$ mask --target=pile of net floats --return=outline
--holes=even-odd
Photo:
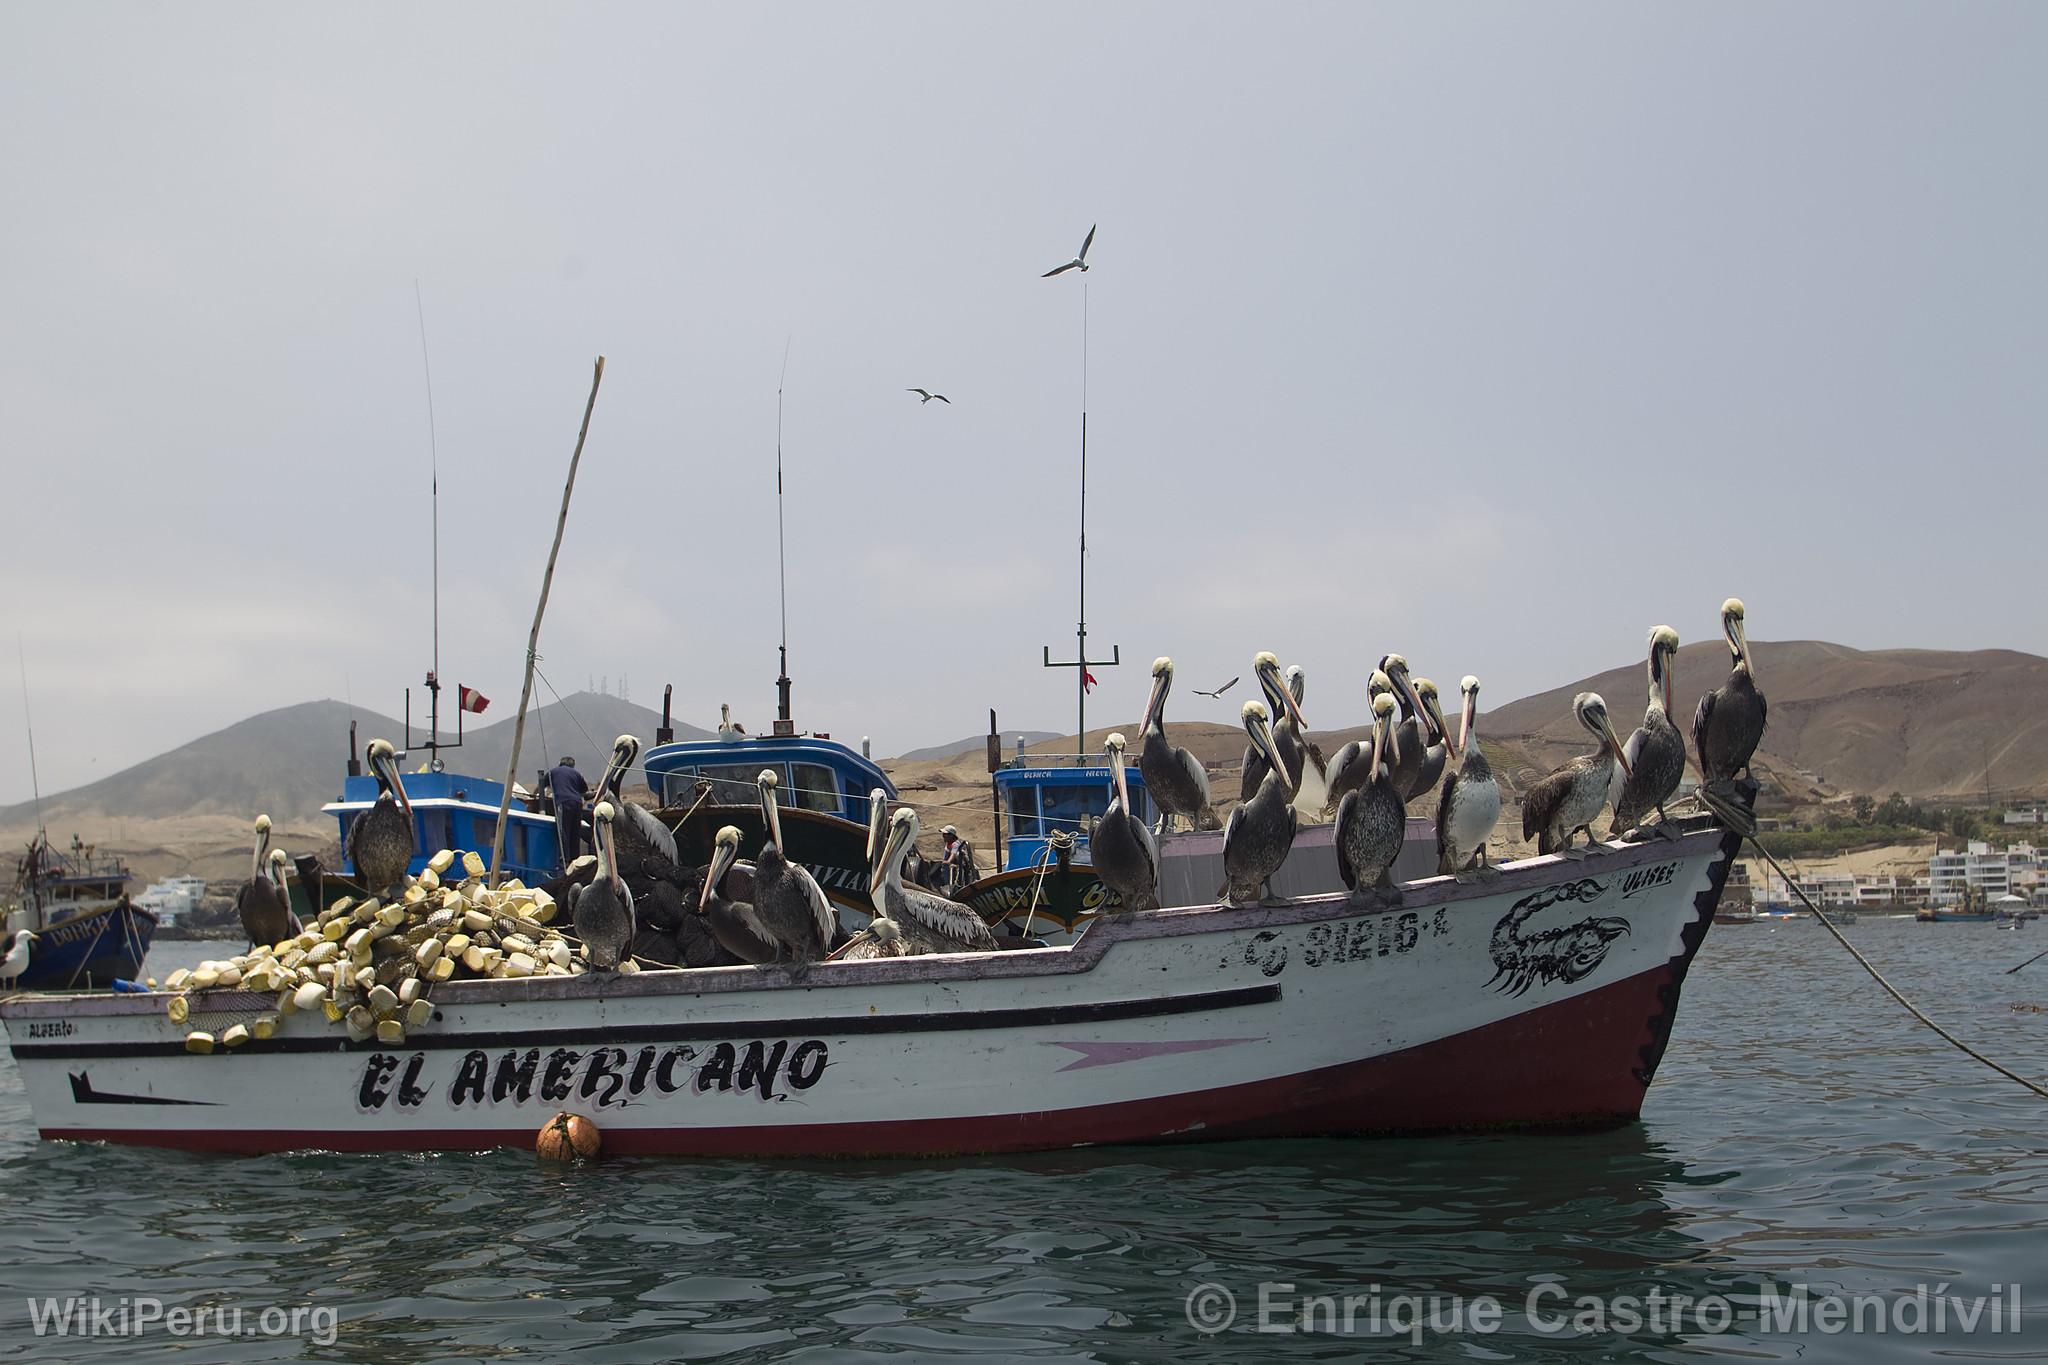
[[[185,1037],[187,1051],[203,1054],[271,1037],[285,1015],[320,1013],[352,1040],[396,1045],[433,1017],[432,986],[448,980],[582,975],[587,969],[575,941],[548,925],[559,909],[549,892],[513,880],[493,889],[484,883],[485,863],[477,853],[442,850],[394,901],[338,899],[301,932],[271,946],[174,972],[164,981],[170,1021],[183,1026],[208,1010],[238,1012],[228,995],[273,995],[276,1006],[215,1032],[195,1027]],[[464,876],[456,883],[444,879],[459,858]],[[221,994],[217,1007],[207,996]]]

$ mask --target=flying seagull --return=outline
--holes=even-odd
[[[1192,689],[1195,695],[1218,698],[1232,687],[1240,680],[1235,676],[1217,689],[1206,691],[1199,689]]]
[[[913,387],[905,390],[920,395],[921,401],[921,406],[935,399],[950,405],[950,400],[944,395]]]
[[[1096,225],[1092,225],[1077,256],[1068,262],[1045,273],[1041,278],[1050,278],[1074,269],[1086,272],[1089,268],[1086,258],[1096,230]]]

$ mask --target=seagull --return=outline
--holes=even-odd
[[[1217,689],[1211,690],[1192,689],[1194,695],[1218,698],[1233,687],[1241,678],[1235,676]]]
[[[935,399],[950,406],[950,400],[944,395],[913,387],[905,390],[920,395],[921,401],[921,406]]]
[[[1096,230],[1096,225],[1092,225],[1077,256],[1068,262],[1045,273],[1041,278],[1050,278],[1077,269],[1085,273],[1089,268],[1086,258]]]
[[[31,945],[38,936],[33,932],[23,929],[15,936],[4,959],[0,961],[0,978],[6,979],[11,985],[17,984],[20,977],[29,968],[31,956]]]

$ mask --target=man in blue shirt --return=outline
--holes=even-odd
[[[548,782],[553,798],[562,866],[565,871],[581,854],[582,822],[589,791],[586,780],[576,768],[574,758],[566,756],[548,774]]]

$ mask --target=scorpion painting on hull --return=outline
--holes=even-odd
[[[1625,918],[1588,916],[1573,923],[1525,934],[1525,926],[1534,915],[1561,903],[1590,903],[1604,896],[1608,886],[1592,877],[1547,888],[1519,899],[1493,929],[1489,948],[1497,971],[1488,983],[1518,997],[1538,982],[1578,982],[1593,972],[1604,960],[1614,939],[1631,931]]]

